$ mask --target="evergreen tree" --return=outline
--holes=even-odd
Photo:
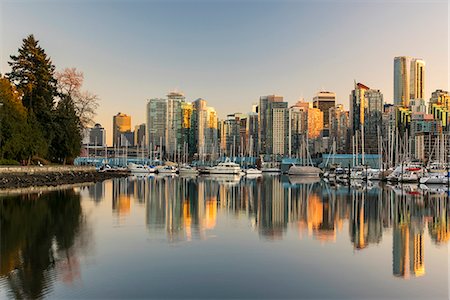
[[[68,96],[62,96],[61,100],[59,101],[55,112],[54,119],[55,133],[56,133],[51,145],[51,159],[54,161],[65,164],[67,162],[72,162],[75,157],[79,155],[81,147],[81,126],[79,117],[77,115],[73,100]]]
[[[6,74],[9,79],[23,95],[22,100],[23,105],[27,108],[29,117],[33,118],[33,113],[42,130],[49,145],[54,135],[53,128],[53,123],[52,112],[54,108],[56,92],[56,81],[54,77],[54,72],[55,68],[51,60],[47,55],[42,47],[39,46],[38,42],[33,35],[30,35],[24,39],[21,47],[18,51],[18,55],[11,55],[9,64],[11,67],[11,72]]]

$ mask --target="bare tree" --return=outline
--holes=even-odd
[[[84,79],[83,73],[75,68],[66,68],[60,72],[56,72],[55,76],[57,80],[57,84],[58,92],[71,98],[73,102],[82,126],[84,128],[94,123],[93,119],[94,119],[98,105],[99,99],[98,95],[88,91],[82,91],[81,89]]]

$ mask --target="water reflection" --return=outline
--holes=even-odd
[[[127,253],[129,260],[135,255],[139,264],[175,256],[165,256],[155,250],[162,245],[181,245],[185,242],[213,238],[224,239],[224,234],[233,230],[229,226],[239,227],[232,239],[238,240],[249,233],[267,245],[285,245],[286,239],[303,240],[305,246],[311,243],[321,246],[343,241],[356,253],[370,253],[369,248],[387,242],[392,249],[382,258],[392,263],[391,277],[407,279],[413,277],[426,278],[425,247],[431,240],[435,247],[447,246],[450,235],[450,214],[448,194],[439,190],[422,191],[415,186],[393,187],[366,186],[350,187],[332,187],[320,181],[303,181],[285,176],[261,176],[252,178],[227,176],[209,177],[148,176],[142,177],[118,178],[79,189],[13,196],[0,197],[1,242],[0,287],[6,288],[8,296],[16,298],[35,298],[52,294],[58,282],[69,285],[81,281],[84,268],[79,263],[95,242],[90,230],[95,230],[103,243],[98,245],[102,252],[96,258],[113,259],[98,266],[104,268],[121,260],[116,258]],[[128,247],[140,239],[150,239],[151,243],[141,244],[141,253]],[[91,229],[86,214],[95,215],[96,227]],[[142,267],[143,275],[154,276],[150,268]],[[109,271],[99,271],[100,278],[109,276]],[[121,231],[131,221],[136,225]],[[254,250],[263,247],[258,240]],[[223,245],[213,249],[221,252]],[[332,253],[328,255],[344,255]]]
[[[8,286],[8,292],[10,297],[27,299],[40,297],[50,292],[56,277],[67,283],[72,283],[80,279],[79,250],[85,248],[89,241],[86,237],[86,226],[80,203],[80,195],[72,189],[68,190],[37,194],[1,197],[0,202],[1,240],[0,255],[1,259],[0,268],[0,277],[6,280],[2,282]]]
[[[208,231],[214,228],[218,222],[217,217],[221,214],[231,215],[236,217],[245,216],[262,239],[269,240],[281,240],[289,227],[295,228],[300,238],[306,235],[323,243],[334,242],[338,233],[344,229],[344,223],[348,222],[349,240],[356,251],[361,251],[373,244],[378,244],[383,240],[383,231],[390,230],[393,238],[392,261],[392,274],[397,277],[421,276],[425,274],[424,249],[424,231],[427,227],[433,242],[438,245],[448,243],[450,231],[448,220],[450,214],[447,194],[420,193],[408,191],[402,191],[397,188],[373,186],[369,188],[357,189],[342,187],[332,189],[322,182],[299,183],[287,177],[263,177],[251,179],[227,177],[215,178],[208,177],[190,178],[168,177],[156,177],[148,179],[145,186],[141,186],[145,181],[123,181],[123,184],[132,184],[131,190],[138,191],[138,201],[146,201],[146,223],[151,235],[164,235],[169,243],[191,240],[193,238],[208,238]],[[118,196],[119,202],[130,193]],[[120,180],[114,184],[119,185]]]

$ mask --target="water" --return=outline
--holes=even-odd
[[[202,177],[198,178],[160,177],[115,179],[95,184],[52,191],[39,191],[1,196],[1,246],[0,297],[34,298],[38,297],[63,298],[334,298],[389,298],[447,299],[449,294],[448,241],[450,237],[450,210],[448,197],[446,193],[419,190],[416,186],[404,186],[404,190],[385,187],[333,188],[322,182],[303,182],[285,177],[263,177],[255,179],[224,177],[214,178]]]

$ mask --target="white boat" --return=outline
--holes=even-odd
[[[127,169],[132,173],[154,173],[155,171],[156,170],[152,167],[151,167],[144,165],[139,164],[129,163]]]
[[[262,167],[261,170],[262,172],[267,173],[281,173],[281,169],[276,167]]]
[[[424,171],[423,167],[417,164],[407,164],[405,165],[401,165],[396,167],[392,173],[387,177],[387,180],[393,182],[419,182],[419,180],[423,175]]]
[[[289,169],[288,172],[289,175],[301,176],[310,177],[319,177],[322,171],[319,168],[311,166],[298,166],[293,164]]]
[[[209,174],[241,174],[242,171],[239,165],[239,164],[232,162],[222,162],[224,163],[219,163],[218,165],[213,167],[209,169]]]
[[[198,175],[199,173],[199,171],[195,168],[193,167],[188,165],[184,165],[179,168],[179,174],[182,175]]]
[[[250,169],[246,169],[245,172],[248,175],[257,175],[262,174],[262,171],[258,169],[254,168],[248,168]]]
[[[449,176],[448,176],[447,172],[443,172],[439,173],[433,172],[435,173],[428,173],[418,180],[422,184],[448,184],[449,180]]]
[[[158,169],[158,173],[163,174],[175,174],[177,172],[177,168],[173,166],[166,166],[162,168],[160,168]]]

